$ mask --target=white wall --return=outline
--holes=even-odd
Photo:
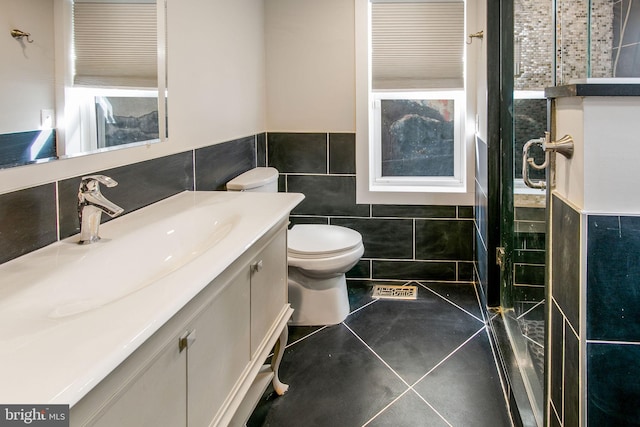
[[[86,173],[154,158],[261,132],[266,131],[266,95],[264,33],[264,0],[167,0],[167,23],[169,110],[169,138],[167,142],[62,160],[39,165],[32,165],[0,170],[0,193],[11,191]]]
[[[171,142],[187,147],[203,146],[265,131],[266,127],[265,117],[266,95],[264,36],[264,0],[168,0],[168,47],[169,129]]]
[[[354,0],[265,0],[266,8],[267,95],[267,127],[269,131],[330,132],[355,132],[355,101]]]
[[[53,0],[0,0],[0,27],[3,31],[0,35],[0,50],[2,57],[0,64],[0,134],[36,130],[40,128],[40,110],[47,109],[53,110],[55,106],[54,91],[54,33]],[[28,43],[24,38],[22,42],[13,39],[9,34],[10,29],[17,29],[30,33],[33,43]]]
[[[567,159],[560,155],[556,155],[556,192],[568,200],[578,209],[591,214],[597,213],[610,214],[637,214],[640,210],[640,199],[637,186],[638,160],[640,156],[640,147],[637,136],[640,132],[640,97],[593,97],[560,98],[556,99],[556,140],[568,133],[574,140],[574,153],[572,159]]]
[[[467,46],[467,69],[469,77],[475,76],[475,80],[476,88],[475,97],[469,99],[469,103],[475,103],[475,117],[472,118],[476,129],[476,135],[486,143],[488,139],[487,80],[487,53],[486,34],[487,30],[486,23],[486,2],[482,1],[467,2],[468,9],[467,14],[469,21],[467,24],[468,33],[475,33],[483,29],[485,36],[483,39],[473,39],[473,42]]]

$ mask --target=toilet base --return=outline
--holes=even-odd
[[[289,301],[294,311],[289,324],[299,326],[313,326],[338,324],[345,320],[350,311],[345,275],[343,274],[330,278],[322,279],[307,277],[296,268],[290,267],[288,285]]]

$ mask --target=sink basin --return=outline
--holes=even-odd
[[[207,209],[202,207],[183,212],[113,240],[102,240],[92,246],[80,246],[68,249],[78,253],[79,257],[51,275],[46,279],[63,288],[56,299],[48,302],[53,308],[48,315],[51,319],[73,315],[97,308],[133,293],[147,286],[188,263],[207,249],[219,243],[234,227],[238,217],[209,218]],[[142,241],[145,249],[133,254],[126,249],[139,246]],[[89,249],[82,254],[84,248]]]
[[[88,245],[77,245],[77,236],[57,243],[36,254],[35,264],[49,266],[45,269],[39,268],[28,274],[30,281],[29,288],[7,298],[0,299],[0,314],[15,304],[25,313],[37,311],[36,315],[54,319],[75,315],[98,308],[127,296],[156,282],[160,279],[187,264],[207,250],[219,243],[231,232],[238,221],[239,215],[219,213],[213,215],[210,204],[181,207],[168,205],[162,216],[149,215],[143,210],[130,214],[125,223],[106,223],[101,226],[101,241]],[[9,281],[13,279],[10,272],[2,281]],[[16,271],[23,279],[25,271]]]

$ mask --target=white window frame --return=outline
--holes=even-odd
[[[159,93],[157,89],[122,89],[99,87],[87,87],[78,86],[66,88],[66,102],[69,110],[68,117],[72,118],[75,124],[76,132],[67,134],[66,145],[67,157],[71,157],[73,153],[100,152],[121,148],[124,146],[129,147],[159,142],[161,138],[135,142],[109,147],[102,147],[98,137],[98,129],[96,103],[96,97],[141,97],[158,98]]]
[[[455,90],[461,92],[461,117],[456,126],[460,134],[459,173],[455,178],[456,182],[426,182],[414,183],[410,185],[383,185],[376,181],[376,169],[374,165],[376,150],[374,143],[373,123],[374,119],[373,110],[375,94],[371,89],[372,76],[370,54],[371,49],[370,36],[371,8],[369,0],[354,0],[355,4],[356,96],[356,203],[395,204],[474,205],[474,133],[476,126],[476,92],[475,81],[468,78],[469,68],[474,68],[473,57],[469,57],[468,46],[465,46],[465,90]],[[465,1],[465,16],[472,16],[477,11],[471,2]],[[431,92],[452,94],[454,90],[439,89]],[[404,92],[402,96],[407,96],[411,92]]]
[[[371,139],[370,143],[371,149],[369,170],[374,172],[370,174],[370,187],[371,191],[430,192],[458,192],[465,191],[464,150],[462,139],[465,105],[464,89],[442,91],[371,91],[372,104],[369,121]],[[442,176],[402,176],[386,177],[382,176],[381,110],[381,100],[404,100],[454,100],[454,150],[453,154],[454,166],[453,176],[446,177]]]

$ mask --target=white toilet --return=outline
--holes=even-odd
[[[289,301],[294,310],[291,325],[330,325],[342,322],[350,311],[347,292],[345,273],[359,261],[364,252],[361,235],[357,231],[339,226],[319,224],[302,224],[293,226],[288,233],[288,249]],[[227,183],[227,191],[248,191],[277,192],[278,171],[274,168],[257,167],[242,174]]]

